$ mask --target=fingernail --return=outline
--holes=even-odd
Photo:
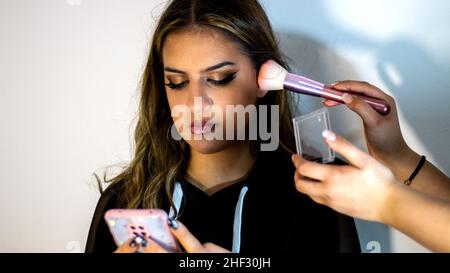
[[[135,240],[134,240],[136,244],[143,244],[141,243],[145,242],[145,238],[144,240],[141,236],[136,236]]]
[[[129,243],[129,245],[130,247],[135,248],[137,245],[134,239]]]
[[[174,230],[178,229],[178,225],[175,219],[171,218],[169,218],[168,221],[169,226],[174,229],[176,229]]]
[[[338,81],[332,84],[331,83],[331,87],[338,85],[340,82]]]
[[[143,240],[141,244],[141,246],[145,248],[146,247],[148,246],[148,242],[145,240]]]
[[[331,131],[327,130],[326,130],[322,132],[322,136],[328,140],[331,141],[335,141],[336,139],[336,134]]]
[[[349,104],[353,102],[353,96],[347,93],[345,93],[342,97],[343,101],[347,104]]]

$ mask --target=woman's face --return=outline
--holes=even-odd
[[[235,140],[226,140],[226,107],[240,105],[244,107],[255,104],[257,100],[257,72],[252,63],[250,58],[241,51],[238,44],[227,37],[219,31],[204,27],[194,27],[194,28],[170,34],[166,38],[163,47],[163,57],[165,89],[175,124],[184,140],[196,151],[205,154],[221,151],[232,145]],[[191,111],[183,115],[185,127],[180,125],[180,115],[173,115],[180,107]],[[235,132],[245,131],[246,123],[242,124],[231,122]],[[206,137],[218,132],[223,132],[221,140]],[[219,110],[222,114],[217,114]]]

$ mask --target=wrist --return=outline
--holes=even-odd
[[[398,196],[401,192],[402,188],[404,185],[396,181],[396,183],[392,183],[386,188],[383,200],[381,203],[378,215],[378,219],[375,220],[387,225],[392,225],[392,219],[395,219],[396,207],[399,205]]]
[[[421,160],[421,156],[408,147],[404,151],[400,152],[396,157],[389,160],[387,160],[386,164],[391,170],[394,174],[397,179],[401,181],[405,181],[406,179],[410,177],[411,173],[414,171],[417,166],[417,163]]]

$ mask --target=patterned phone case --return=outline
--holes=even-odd
[[[178,249],[176,241],[169,229],[168,224],[168,217],[166,211],[159,209],[111,209],[106,212],[104,218],[107,223],[111,233],[117,246],[121,245],[131,238],[139,237],[145,240],[149,238],[155,241],[167,250],[172,252]]]

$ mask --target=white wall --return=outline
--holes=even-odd
[[[109,0],[0,0],[0,208],[0,252],[63,252],[83,250],[91,218],[98,196],[91,173],[102,166],[128,160],[130,156],[130,124],[136,110],[136,97],[139,79],[154,21],[161,9],[162,0],[113,1]],[[295,71],[328,83],[341,79],[360,79],[369,81],[390,92],[398,101],[403,132],[409,144],[419,152],[424,154],[448,174],[450,170],[448,139],[450,126],[449,111],[446,101],[450,101],[450,73],[450,35],[448,31],[450,2],[442,0],[353,1],[349,0],[296,1],[264,0],[264,4],[285,51],[295,65]],[[358,227],[363,248],[373,243],[385,252],[425,251],[425,250],[401,234],[382,225],[358,221]],[[362,147],[363,143],[360,120],[342,108],[333,110],[332,127]],[[301,106],[304,112],[319,107],[316,99],[305,98]]]

